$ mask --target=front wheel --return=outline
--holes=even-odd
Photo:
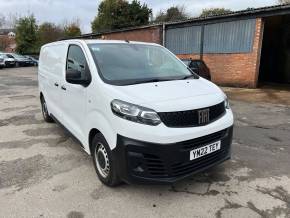
[[[113,160],[111,149],[109,148],[108,144],[103,135],[99,133],[94,138],[92,144],[92,153],[93,161],[97,175],[101,182],[106,185],[112,187],[119,185],[121,181],[120,180],[117,175],[116,167],[116,163]]]
[[[44,97],[41,97],[41,105],[43,118],[46,122],[51,123],[53,122],[53,120],[51,116],[49,114],[47,109],[47,105],[45,101]]]

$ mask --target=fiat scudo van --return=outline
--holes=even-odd
[[[230,158],[233,127],[233,115],[226,95],[214,84],[198,76],[170,51],[157,44],[126,41],[92,40],[66,40],[44,45],[41,49],[38,73],[40,99],[44,121],[51,122],[55,121],[60,124],[77,139],[84,150],[91,155],[99,179],[108,186],[114,186],[123,181],[129,183],[172,183],[221,163]]]

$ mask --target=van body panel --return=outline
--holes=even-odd
[[[155,83],[147,83],[134,85],[124,86],[111,86],[111,88],[116,90],[117,93],[121,93],[130,97],[137,99],[138,103],[163,102],[174,100],[183,99],[200,96],[215,94],[221,94],[219,88],[215,86],[211,85],[204,79],[200,78],[199,80],[181,80],[167,81]]]
[[[61,98],[62,92],[58,88],[64,81],[63,77],[65,69],[66,48],[66,44],[62,43],[57,43],[50,46],[46,46],[42,47],[39,60],[40,62],[38,70],[39,80],[39,85],[44,96],[47,102],[49,102],[47,105],[49,112],[53,114],[58,120],[63,121],[62,116],[61,104],[62,96]]]
[[[67,127],[74,135],[78,136],[79,140],[84,144],[86,140],[85,130],[84,132],[86,113],[87,115],[87,91],[89,88],[89,86],[85,87],[81,85],[73,84],[67,82],[66,80],[65,69],[62,76],[63,82],[61,85],[61,109],[63,112],[62,119],[63,125],[67,126]],[[66,43],[66,58],[68,55],[68,48],[73,45],[78,46],[83,52],[88,63],[88,58],[86,52],[82,43],[78,42],[74,42],[72,43]]]
[[[106,139],[111,149],[114,149],[116,145],[117,139],[117,132],[115,128],[111,124],[110,120],[100,111],[94,110],[92,110],[87,114],[86,119],[86,132],[87,137],[85,147],[88,148],[88,152],[90,150],[89,147],[89,134],[92,129],[96,129],[102,133]]]
[[[132,122],[129,124],[123,121],[123,119],[116,117],[114,117],[114,123],[116,123],[118,133],[123,136],[128,137],[128,138],[134,136],[134,139],[153,143],[155,142],[161,144],[175,143],[181,141],[185,141],[194,138],[200,137],[219,131],[223,129],[228,128],[233,125],[232,118],[233,120],[233,114],[230,112],[228,112],[216,121],[205,126],[184,128],[168,128],[162,123],[157,126],[148,126],[137,123]]]

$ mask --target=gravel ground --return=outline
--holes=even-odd
[[[0,217],[68,217],[72,218],[93,217],[223,217],[290,217],[290,107],[283,101],[272,104],[267,101],[256,101],[252,95],[252,100],[243,101],[236,98],[231,99],[231,103],[235,116],[235,124],[232,154],[232,160],[171,186],[129,185],[124,184],[116,188],[108,188],[101,184],[96,177],[91,158],[80,148],[79,144],[71,139],[62,128],[55,124],[47,124],[42,120],[38,94],[36,68],[15,68],[0,70],[0,212]]]

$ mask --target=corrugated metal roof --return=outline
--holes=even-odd
[[[174,24],[180,24],[190,22],[201,21],[217,19],[231,17],[245,16],[254,15],[260,15],[262,16],[264,12],[264,16],[268,14],[266,13],[273,12],[283,10],[290,10],[290,4],[280,4],[282,5],[277,5],[264,7],[247,9],[245,10],[235,11],[227,13],[217,15],[213,15],[205,17],[195,17],[184,20],[174,21],[170,22],[166,22],[167,25]]]

